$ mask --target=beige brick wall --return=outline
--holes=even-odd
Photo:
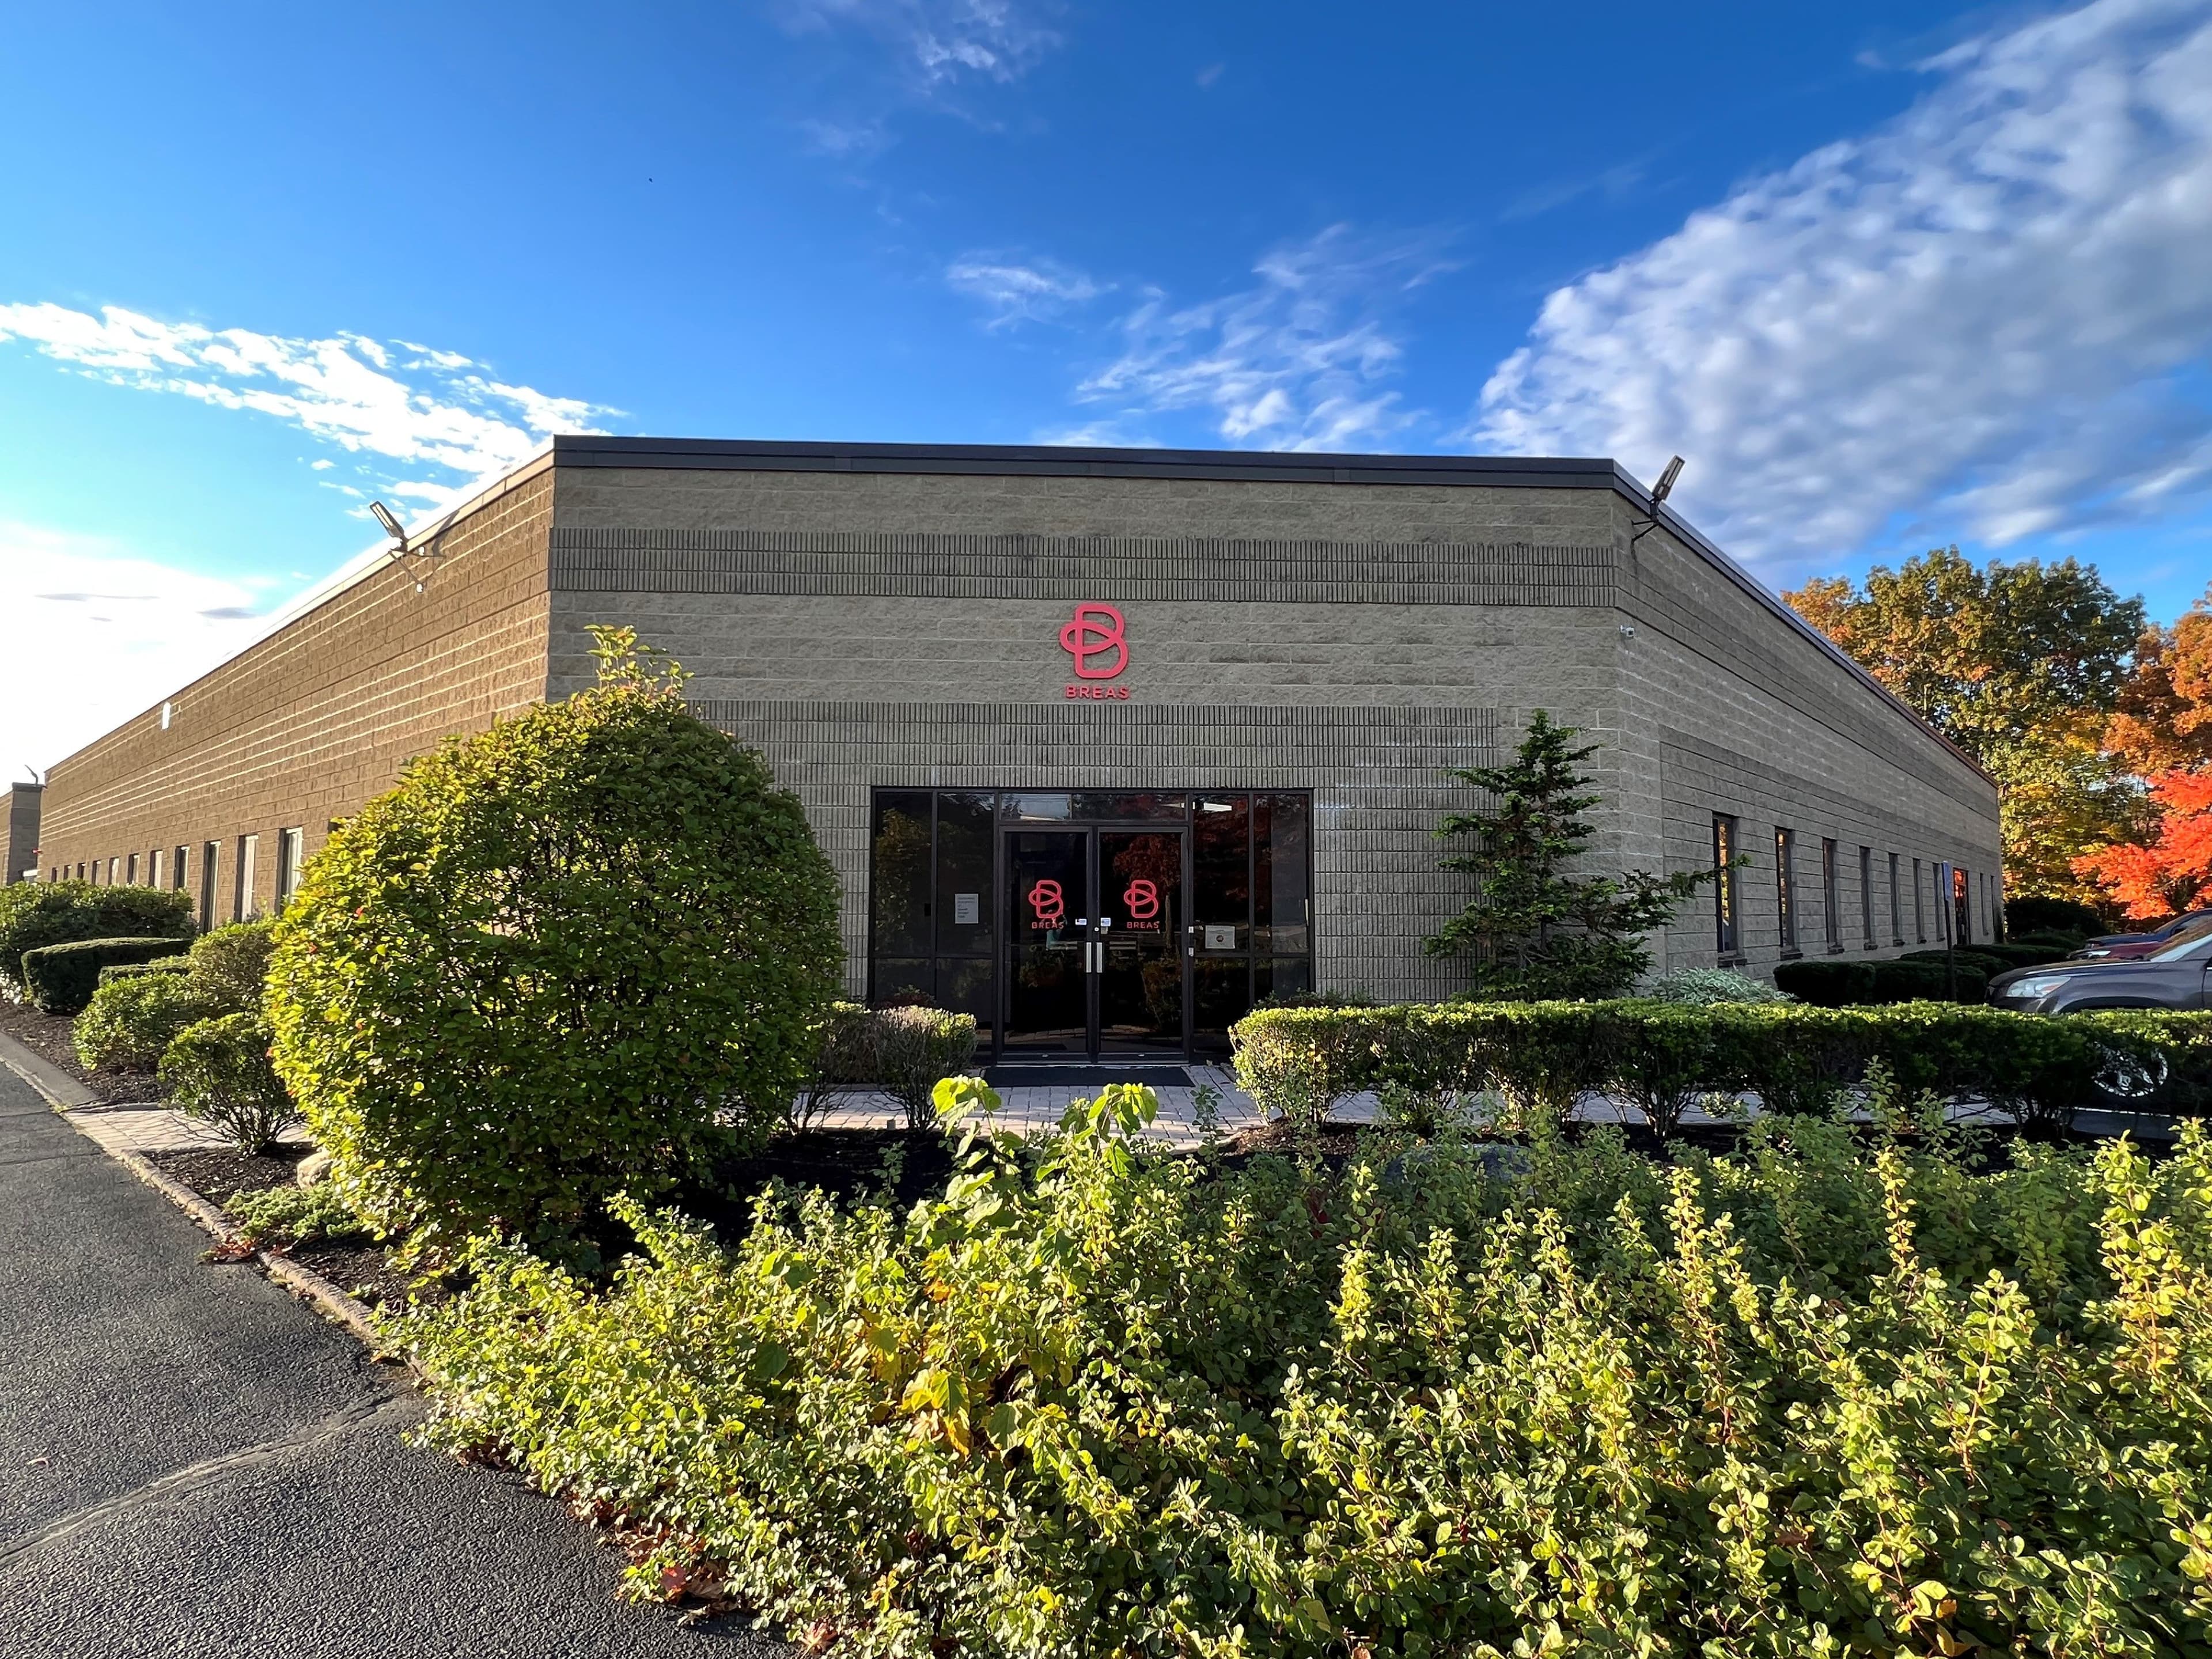
[[[143,882],[152,850],[188,847],[188,888],[199,901],[203,845],[219,845],[214,915],[226,921],[239,908],[237,850],[240,836],[259,837],[248,911],[269,908],[276,890],[278,830],[301,826],[309,854],[325,839],[326,825],[392,786],[403,763],[450,733],[477,728],[544,695],[547,539],[553,491],[551,469],[542,466],[483,499],[438,537],[423,592],[415,591],[420,562],[379,568],[174,696],[167,731],[157,705],[53,768],[46,791],[39,864],[45,872],[137,854]]]

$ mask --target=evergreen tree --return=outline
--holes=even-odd
[[[1712,872],[1699,871],[1664,877],[1633,871],[1618,878],[1566,873],[1596,831],[1583,815],[1601,800],[1580,768],[1595,745],[1576,745],[1580,729],[1553,725],[1546,711],[1537,710],[1510,765],[1455,769],[1447,775],[1495,798],[1492,809],[1448,815],[1437,832],[1440,837],[1473,836],[1473,849],[1442,860],[1442,867],[1476,876],[1478,891],[1463,913],[1424,942],[1431,956],[1472,956],[1470,994],[1485,999],[1601,998],[1625,994],[1650,965],[1641,934],[1665,925]]]

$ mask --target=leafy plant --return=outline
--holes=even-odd
[[[554,1251],[585,1248],[613,1192],[653,1193],[724,1152],[742,1151],[783,1123],[815,1060],[818,1029],[841,975],[837,884],[794,797],[775,787],[765,762],[690,714],[680,696],[682,673],[624,630],[599,629],[600,684],[560,703],[533,708],[410,763],[398,787],[345,820],[310,866],[276,928],[267,992],[278,1067],[334,1161],[332,1180],[368,1213],[409,1213],[443,1239],[492,1226]]]
[[[1784,1003],[1793,1000],[1788,992],[1734,970],[1715,968],[1680,969],[1656,980],[1642,994],[1653,1000],[1692,1006],[1707,1006],[1724,1003]]]
[[[939,1080],[958,1073],[973,1059],[977,1040],[975,1017],[927,1007],[902,1005],[875,1011],[856,1003],[834,1003],[822,1026],[817,1061],[796,1114],[801,1127],[820,1121],[836,1091],[877,1088],[891,1094],[904,1107],[909,1129],[922,1128],[933,1120],[932,1093]]]
[[[1097,1652],[1273,1656],[1536,1653],[1889,1654],[2197,1652],[2212,1638],[2212,1142],[2192,1125],[2174,1159],[2154,1167],[2123,1142],[2087,1158],[2021,1147],[2003,1170],[1980,1175],[1925,1106],[1881,1085],[1871,1146],[1824,1118],[1756,1123],[1740,1153],[1661,1167],[1630,1154],[1614,1133],[1539,1142],[1516,1177],[1465,1139],[1370,1139],[1343,1166],[1261,1155],[1231,1168],[1146,1152],[1146,1091],[1109,1090],[1031,1148],[989,1128],[990,1091],[969,1081],[943,1087],[962,1150],[943,1196],[911,1210],[769,1196],[728,1250],[678,1217],[623,1206],[643,1247],[605,1292],[510,1245],[481,1245],[466,1294],[394,1325],[426,1378],[436,1443],[500,1450],[537,1482],[634,1529],[639,1593],[702,1580],[854,1656]]]
[[[76,1015],[87,1006],[98,988],[102,971],[112,966],[137,964],[185,951],[185,941],[174,937],[122,937],[91,939],[41,946],[24,952],[21,965],[29,1001],[44,1012],[59,1015]]]
[[[218,1012],[185,975],[175,973],[143,973],[116,979],[113,968],[103,971],[101,981],[72,1029],[72,1041],[80,1062],[88,1070],[153,1069],[172,1040],[186,1027]]]
[[[199,994],[226,1012],[258,1012],[262,1006],[266,974],[273,947],[274,922],[264,919],[219,927],[194,941],[190,953],[188,970]]]
[[[188,895],[134,886],[100,886],[80,881],[40,882],[0,884],[0,989],[21,997],[27,989],[21,975],[21,959],[27,951],[48,945],[100,939],[155,936],[189,939],[193,930]]]
[[[275,1144],[301,1115],[270,1061],[270,1029],[258,1014],[240,1012],[203,1020],[185,1028],[169,1044],[159,1064],[159,1079],[173,1103],[188,1116],[216,1126],[242,1153],[257,1153]]]
[[[1465,909],[1424,942],[1430,955],[1469,957],[1472,995],[1514,1000],[1618,996],[1649,971],[1650,956],[1640,935],[1666,924],[1712,872],[1686,872],[1663,877],[1635,871],[1619,878],[1567,873],[1596,832],[1584,814],[1601,799],[1584,791],[1590,779],[1579,769],[1596,747],[1575,744],[1579,729],[1553,725],[1546,710],[1537,710],[1510,765],[1457,769],[1449,775],[1492,797],[1496,805],[1446,817],[1437,833],[1442,837],[1473,836],[1473,850],[1443,860],[1443,868],[1474,875],[1478,890]]]
[[[356,1243],[370,1242],[376,1235],[374,1228],[345,1204],[327,1182],[306,1189],[294,1185],[233,1194],[224,1207],[237,1224],[243,1241],[257,1249],[284,1249],[317,1243]]]

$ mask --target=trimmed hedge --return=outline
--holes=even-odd
[[[107,887],[79,881],[19,883],[0,886],[0,985],[20,994],[28,992],[21,963],[29,951],[64,943],[119,938],[170,937],[189,939],[194,930],[188,894],[129,885]]]
[[[1986,1000],[1989,977],[2006,966],[1993,958],[1972,960],[1964,952],[1948,970],[1939,954],[1932,963],[1921,956],[1870,961],[1830,958],[1785,962],[1775,969],[1776,987],[1804,1002],[1831,1007],[1944,999],[1969,1004]]]
[[[100,987],[124,981],[150,975],[182,976],[189,974],[191,965],[188,956],[171,955],[144,963],[112,964],[100,969],[99,978]]]
[[[1770,1110],[1798,1113],[1826,1109],[1841,1091],[1859,1087],[1878,1060],[1909,1097],[1982,1098],[2020,1121],[2063,1123],[2079,1106],[2114,1102],[2186,1115],[2207,1111],[2212,1080],[2212,1014],[2105,1011],[2055,1018],[1938,1001],[1832,1009],[1808,1004],[1725,1004],[1700,1008],[1626,999],[1610,1002],[1411,1005],[1372,1009],[1260,1011],[1234,1027],[1238,1078],[1264,1110],[1298,1122],[1319,1122],[1345,1097],[1373,1090],[1400,1121],[1421,1121],[1404,1103],[1420,1103],[1432,1122],[1449,1116],[1449,1103],[1488,1091],[1496,1096],[1497,1129],[1522,1133],[1559,1121],[1582,1095],[1599,1091],[1638,1105],[1664,1135],[1701,1095],[1755,1094]]]
[[[189,940],[177,937],[98,938],[44,946],[27,951],[22,957],[22,974],[31,1004],[50,1014],[75,1015],[85,1010],[98,988],[101,969],[111,966],[140,964],[164,957],[180,955],[188,949]]]
[[[237,1150],[250,1154],[264,1151],[299,1120],[300,1113],[270,1063],[270,1026],[257,1013],[239,1012],[198,1021],[177,1034],[158,1066],[161,1083],[181,1111],[221,1129]]]

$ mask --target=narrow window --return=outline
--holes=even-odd
[[[1923,861],[1916,858],[1912,862],[1915,934],[1917,943],[1925,944],[1928,939],[1923,907],[1924,890],[1922,878]]]
[[[1797,954],[1796,896],[1794,889],[1794,830],[1778,826],[1774,833],[1779,944],[1784,954]]]
[[[1969,945],[1972,939],[1972,915],[1970,874],[1966,869],[1954,867],[1952,872],[1952,902],[1955,942],[1960,945]]]
[[[203,933],[211,931],[215,925],[220,846],[218,842],[211,841],[204,844],[201,864],[201,885],[199,897],[199,926]]]
[[[303,860],[304,827],[282,829],[278,833],[276,907],[282,912],[297,890]]]
[[[180,845],[174,848],[171,875],[171,885],[174,890],[182,891],[186,889],[188,879],[189,848]]]
[[[245,835],[238,838],[233,916],[234,922],[250,920],[256,913],[255,898],[258,838],[257,835]]]
[[[1876,940],[1874,899],[1873,849],[1863,845],[1859,849],[1858,869],[1862,916],[1863,949],[1875,949]]]
[[[1829,952],[1838,952],[1843,950],[1838,843],[1832,838],[1822,838],[1821,844],[1824,940]]]
[[[138,856],[135,852],[127,858],[125,884],[134,886],[138,885]]]
[[[1901,895],[1899,884],[1899,855],[1893,852],[1887,854],[1890,923],[1893,942],[1899,946],[1905,943],[1901,911]]]
[[[1740,898],[1737,886],[1738,830],[1735,817],[1717,812],[1713,817],[1713,866],[1715,875],[1715,912],[1717,954],[1723,963],[1741,957]]]
[[[164,852],[157,848],[149,854],[148,884],[158,890],[165,886]]]

